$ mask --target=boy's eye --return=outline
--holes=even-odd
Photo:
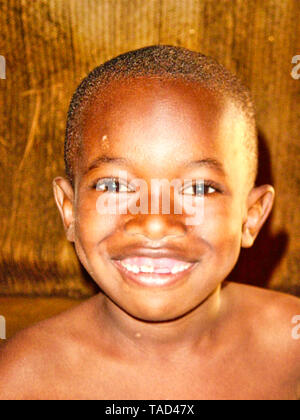
[[[112,177],[110,178],[104,178],[100,179],[94,183],[93,188],[97,190],[95,191],[118,193],[133,192],[137,191],[133,187],[129,185],[117,178]],[[195,181],[197,182],[187,187],[182,190],[183,194],[188,195],[198,196],[211,195],[222,191],[214,182],[210,181]]]
[[[197,181],[196,183],[187,187],[182,192],[186,195],[194,195],[199,196],[210,195],[220,191],[220,190],[213,182],[209,181],[206,182],[202,181]]]
[[[120,193],[127,192],[131,192],[135,191],[131,187],[127,186],[118,179],[116,178],[105,178],[98,180],[94,186],[96,190],[96,191],[107,192]]]

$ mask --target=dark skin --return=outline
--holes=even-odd
[[[0,399],[300,399],[299,341],[292,339],[292,317],[300,313],[299,299],[279,293],[224,281],[236,263],[241,247],[251,247],[272,208],[275,192],[271,185],[253,186],[249,178],[244,149],[240,139],[247,131],[247,123],[236,105],[204,88],[181,81],[161,81],[154,79],[116,82],[92,102],[83,119],[83,146],[76,165],[74,190],[66,178],[58,177],[54,180],[54,192],[68,240],[73,242],[81,262],[103,292],[75,308],[20,333],[7,343],[1,354]],[[203,222],[196,226],[187,225],[187,213],[177,214],[124,214],[100,215],[96,209],[96,201],[101,193],[92,187],[98,179],[119,175],[120,170],[128,172],[128,180],[141,177],[150,185],[152,178],[212,180],[220,189],[206,190]],[[121,276],[112,261],[132,247],[166,247],[196,263],[193,270],[175,285],[159,289],[133,285]],[[211,166],[189,163],[206,158],[214,159],[222,163],[223,171]],[[127,159],[123,161],[98,162],[95,166],[95,160],[102,156]],[[175,195],[171,193],[171,204],[175,202]]]

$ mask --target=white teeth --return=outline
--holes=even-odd
[[[134,273],[138,274],[140,272],[140,268],[138,266],[134,265],[130,267],[132,268],[131,269]]]
[[[185,264],[187,265],[175,266],[174,266],[172,270],[172,274],[175,274],[182,271],[186,270],[189,266],[189,264]]]
[[[152,266],[148,266],[144,265],[142,266],[141,266],[140,270],[145,273],[153,273],[154,269],[154,267]]]
[[[138,266],[137,265],[133,265],[122,263],[123,266],[129,271],[131,271],[137,274],[141,271],[140,270]]]
[[[154,267],[152,266],[143,265],[140,267],[136,265],[127,264],[122,262],[120,263],[129,271],[133,272],[137,274],[141,272],[146,273],[153,273],[154,271]],[[155,273],[160,274],[166,274],[170,273],[175,274],[179,272],[181,272],[189,268],[190,264],[186,264],[182,265],[175,265],[171,271],[167,268],[163,268],[157,269],[156,268]]]

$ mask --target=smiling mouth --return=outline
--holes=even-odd
[[[134,256],[134,257],[125,258],[121,260],[114,260],[113,262],[126,280],[130,280],[142,286],[155,287],[169,286],[184,278],[194,267],[196,263],[189,262],[170,258],[154,258]]]

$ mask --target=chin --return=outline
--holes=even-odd
[[[172,307],[164,302],[152,302],[154,301],[148,303],[143,301],[143,305],[133,305],[129,307],[124,308],[125,311],[132,316],[142,321],[149,322],[165,322],[174,320],[183,316],[191,310],[189,309],[180,308],[176,307]]]

